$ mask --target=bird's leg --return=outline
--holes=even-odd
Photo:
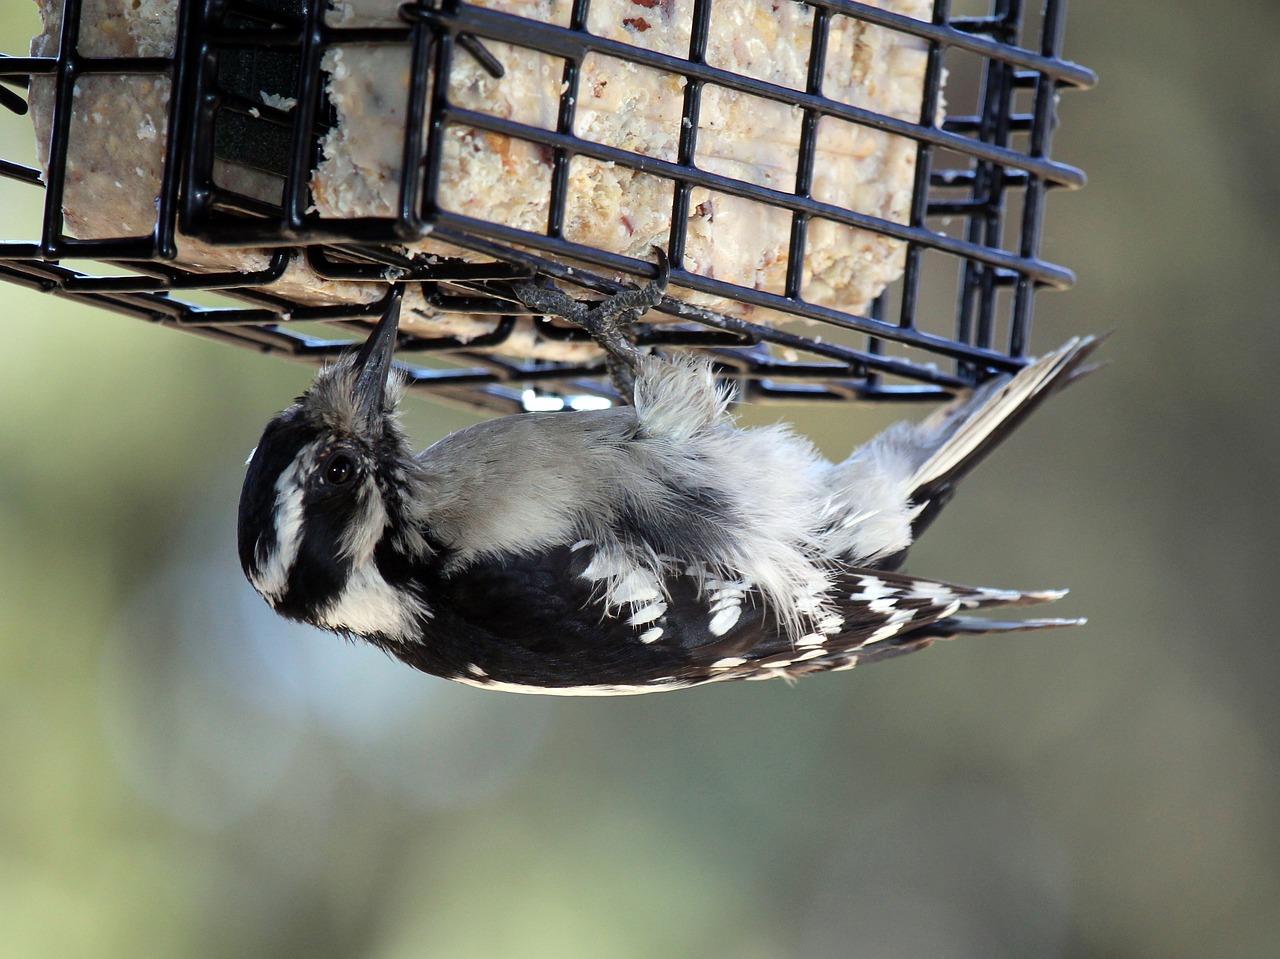
[[[606,367],[610,381],[618,395],[626,404],[632,404],[634,399],[635,381],[635,358],[622,358],[612,351],[607,351],[605,358]],[[625,316],[619,319],[619,329],[625,341],[631,349],[635,352],[633,324],[637,317]]]
[[[641,288],[618,292],[589,307],[577,301],[561,290],[525,282],[513,285],[512,291],[526,307],[544,314],[560,317],[587,331],[608,354],[610,373],[615,385],[624,396],[630,395],[631,378],[637,366],[640,354],[635,345],[631,331],[632,325],[662,300],[670,275],[670,266],[664,251],[655,247],[658,258],[658,276]]]

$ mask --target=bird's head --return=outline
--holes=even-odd
[[[395,581],[405,553],[426,548],[405,518],[413,480],[414,461],[410,447],[397,422],[397,407],[404,387],[390,365],[397,335],[397,307],[395,303],[358,352],[321,371],[310,388],[289,407],[270,421],[249,460],[239,506],[238,543],[242,567],[251,584],[279,614],[325,627],[372,636],[406,632],[423,610],[415,596]]]

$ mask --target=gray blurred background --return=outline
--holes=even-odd
[[[306,384],[308,370],[3,285],[0,388],[0,955],[19,957],[667,957],[1270,957],[1280,954],[1280,829],[1276,523],[1280,444],[1275,415],[1280,129],[1280,8],[1273,1],[1074,3],[1066,52],[1102,74],[1097,92],[1065,96],[1056,153],[1090,172],[1089,189],[1050,200],[1046,254],[1079,270],[1077,290],[1041,297],[1035,347],[1042,351],[1075,332],[1113,330],[1109,370],[1049,405],[968,484],[911,559],[917,573],[996,585],[1074,587],[1060,613],[1092,618],[1074,633],[960,642],[852,674],[608,701],[563,701],[480,693],[416,674],[370,650],[276,620],[242,581],[232,539],[242,465],[266,418]],[[748,414],[755,423],[790,415],[834,456],[887,421],[883,410],[770,408]],[[423,445],[468,421],[464,414],[415,401],[409,425]],[[2,47],[18,53],[36,22],[27,3],[9,0],[0,13]]]

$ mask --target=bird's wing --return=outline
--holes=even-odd
[[[870,652],[876,658],[919,647],[957,632],[979,632],[969,620],[964,630],[949,630],[946,625],[959,610],[1047,601],[1060,595],[970,588],[866,569],[844,569],[835,574],[829,608],[810,624],[811,631],[794,639],[785,632],[749,583],[721,581],[694,567],[668,568],[658,581],[644,571],[604,569],[618,560],[586,543],[474,563],[432,584],[433,615],[421,644],[396,653],[424,670],[488,688],[570,695],[641,693],[727,680],[787,677],[853,666]],[[605,602],[600,584],[610,574],[614,605]],[[1006,622],[997,629],[1019,628]]]

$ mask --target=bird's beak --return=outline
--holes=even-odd
[[[387,381],[397,340],[403,286],[397,285],[392,287],[386,311],[359,351],[353,365],[355,377],[352,389],[352,397],[358,418],[370,432],[375,428],[383,413]]]

